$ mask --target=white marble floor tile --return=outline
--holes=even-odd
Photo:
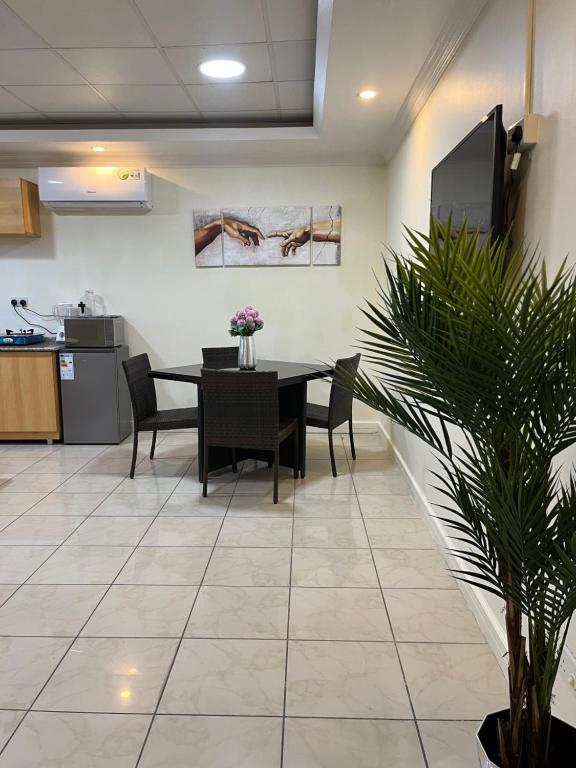
[[[428,524],[425,520],[397,519],[366,519],[366,527],[372,548],[430,549],[434,547],[434,541]]]
[[[89,517],[84,522],[66,541],[66,545],[80,545],[135,546],[142,537],[151,523],[151,518],[147,517]]]
[[[209,474],[208,486],[207,491],[209,496],[230,496],[234,490],[239,475],[232,473],[220,474],[216,472]],[[197,496],[202,494],[202,484],[198,480],[198,472],[194,465],[191,470],[179,479],[176,486],[178,493],[189,493]]]
[[[458,587],[455,579],[450,575],[447,564],[442,556],[437,550],[429,549],[374,549],[373,554],[382,587],[387,588],[409,588],[452,589]]]
[[[355,477],[362,476],[371,476],[400,477],[400,470],[393,456],[387,455],[382,457],[371,459],[358,459],[351,462],[351,472]]]
[[[292,564],[292,585],[303,587],[378,587],[378,580],[371,553],[366,549],[294,548]]]
[[[135,472],[135,477],[144,477],[148,476],[155,477],[169,477],[173,478],[182,477],[190,467],[192,462],[187,459],[164,459],[157,456],[152,460],[147,457],[137,464]]]
[[[92,459],[79,470],[79,475],[101,475],[116,476],[119,480],[128,476],[131,464],[128,456],[120,458],[112,458],[103,454]]]
[[[48,457],[36,462],[25,470],[25,474],[31,473],[66,474],[71,474],[78,471],[89,461],[89,457],[71,457],[63,454],[52,453]]]
[[[376,494],[381,494],[406,495],[408,492],[408,487],[403,477],[399,475],[378,476],[368,475],[354,475],[354,483],[357,493],[369,495]]]
[[[10,493],[4,492],[0,494],[0,516],[7,515],[18,515],[23,513],[30,509],[38,502],[46,496],[46,492],[14,493]]]
[[[295,517],[310,518],[358,518],[361,516],[360,511],[360,507],[355,495],[324,495],[320,494],[308,497],[304,497],[298,496],[295,502],[294,511]]]
[[[155,459],[187,459],[191,460],[195,459],[198,453],[197,440],[181,442],[179,441],[174,441],[170,438],[166,438],[156,446],[155,455]]]
[[[170,715],[160,715],[155,718],[139,767],[141,768],[192,768],[191,758],[193,754],[193,768],[279,768],[282,736],[282,718],[236,717],[217,716],[213,717],[181,717]]]
[[[2,749],[24,716],[25,712],[21,711],[2,710],[4,711],[0,711],[0,751]]]
[[[364,518],[419,518],[420,515],[416,506],[410,497],[405,495],[360,495],[358,499]]]
[[[289,644],[286,712],[287,716],[350,718],[374,718],[411,719],[411,710],[394,643],[356,642],[312,642],[291,640]]]
[[[0,757],[0,768],[131,768],[135,765],[150,722],[149,716],[39,712],[30,712]]]
[[[185,639],[180,647],[160,704],[159,712],[165,714],[263,715],[282,716],[283,708],[286,644],[283,640]]]
[[[68,474],[32,474],[27,473],[16,476],[4,483],[0,487],[0,494],[7,493],[22,493],[38,492],[48,493],[59,487],[62,488],[62,484],[71,476]]]
[[[226,517],[239,517],[292,518],[293,515],[294,503],[292,496],[286,499],[279,499],[278,503],[274,504],[271,496],[263,496],[233,495]]]
[[[292,519],[266,518],[228,518],[224,521],[217,540],[217,546],[262,547],[290,547],[292,542]]]
[[[217,547],[212,556],[204,580],[204,584],[216,586],[288,586],[290,578],[290,561],[291,557],[289,548],[261,548]]]
[[[89,637],[181,637],[197,592],[197,587],[179,586],[114,585],[107,593],[83,629],[81,635]]]
[[[29,584],[111,584],[132,552],[133,547],[111,546],[66,546],[58,549],[38,570],[30,579]]]
[[[294,547],[358,548],[368,548],[368,543],[364,523],[361,519],[344,519],[296,518],[294,522]]]
[[[69,647],[72,641],[67,638],[23,637],[0,637],[0,708],[5,709],[26,709],[31,705],[50,675]]]
[[[101,505],[94,511],[93,516],[124,517],[138,516],[145,517],[153,517],[159,512],[166,500],[166,494],[162,493],[115,493],[109,495]]]
[[[221,518],[200,517],[158,517],[152,524],[141,542],[142,546],[212,546],[215,542],[222,523]]]
[[[273,487],[272,476],[269,481],[257,481],[245,480],[237,484],[234,492],[236,496],[253,496],[263,498],[272,501],[273,493]],[[294,493],[294,480],[291,478],[285,478],[280,480],[278,490],[279,503],[284,502],[289,502],[293,499]]]
[[[0,635],[19,636],[51,636],[70,637],[76,635],[103,595],[106,587],[102,586],[65,586],[23,585],[0,609]]]
[[[345,443],[345,449],[346,455],[350,463],[351,469],[357,461],[372,461],[376,460],[389,461],[391,456],[390,452],[383,444],[379,443],[360,445],[355,438],[356,459],[352,458],[351,450],[349,444]]]
[[[18,474],[24,471],[30,467],[38,464],[40,462],[36,457],[32,458],[23,458],[10,457],[6,458],[0,453],[0,475],[9,474]]]
[[[231,498],[227,496],[212,496],[204,498],[200,495],[173,492],[159,513],[163,516],[181,516],[204,517],[223,517],[226,513]]]
[[[392,640],[392,635],[380,589],[332,588],[292,588],[290,611],[290,638],[305,640],[341,640],[386,641]]]
[[[211,547],[150,547],[138,547],[134,552],[117,578],[116,583],[123,584],[176,585],[200,585],[212,550]]]
[[[280,587],[241,587],[203,586],[200,590],[185,632],[185,637],[202,638],[240,638],[263,639],[281,639],[286,637],[288,614],[288,588]]]
[[[0,605],[4,603],[15,591],[17,589],[17,585],[12,585],[0,584]]]
[[[105,474],[75,474],[63,483],[58,489],[60,493],[108,493],[114,490],[118,486],[121,481],[121,477],[115,475]]]
[[[0,517],[0,531],[5,529],[18,519],[18,516],[12,516],[4,515]]]
[[[328,453],[322,458],[307,458],[306,465],[306,473],[312,475],[325,476],[323,477],[332,478],[332,470],[331,463]],[[338,476],[349,475],[350,471],[348,463],[345,459],[338,461],[336,459]]]
[[[31,516],[25,515],[14,521],[11,525],[0,532],[0,545],[8,544],[13,545],[59,545],[67,539],[70,535],[86,518],[82,516]]]
[[[398,646],[417,719],[481,719],[486,713],[503,709],[506,705],[506,680],[491,650],[487,645],[471,644],[402,643]]]
[[[477,764],[478,758],[476,743],[476,733],[480,726],[480,722],[462,721],[464,722],[419,721],[419,728],[428,760],[429,768],[468,768]]]
[[[34,710],[149,714],[153,712],[157,703],[161,688],[177,646],[177,641],[172,639],[124,638],[119,639],[101,638],[80,638],[74,644],[36,701]]]
[[[297,499],[320,495],[353,495],[355,491],[352,476],[349,474],[340,474],[335,479],[334,477],[316,473],[311,473],[307,471],[305,479],[296,480],[295,494]]]
[[[3,545],[0,551],[0,583],[7,584],[20,584],[27,580],[35,570],[55,551],[56,547],[52,546],[35,545],[29,546],[17,546]]]
[[[91,514],[101,503],[106,497],[106,493],[60,493],[56,492],[51,493],[38,503],[31,508],[26,514],[26,516],[46,515],[65,516],[86,516]]]
[[[288,718],[286,724],[284,755],[284,768],[354,768],[424,768],[424,762],[417,732],[414,723],[402,721]]]
[[[459,589],[449,590],[419,589],[384,589],[384,596],[396,640],[400,642],[429,642],[484,643],[485,639],[472,613],[468,608]]]

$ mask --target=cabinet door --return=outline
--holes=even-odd
[[[56,366],[56,354],[48,352],[2,351],[0,355],[0,438],[7,439],[29,438],[46,439],[58,439],[60,422],[58,384]]]

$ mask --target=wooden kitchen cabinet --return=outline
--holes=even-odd
[[[57,366],[58,355],[54,352],[13,350],[0,352],[0,440],[44,440],[60,438],[60,407],[58,373]]]
[[[40,223],[38,186],[32,182],[24,179],[0,179],[0,236],[37,237],[41,236]]]

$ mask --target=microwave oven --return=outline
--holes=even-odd
[[[99,316],[75,317],[64,317],[65,344],[69,347],[117,347],[124,344],[124,332],[123,317],[118,315],[103,315]]]

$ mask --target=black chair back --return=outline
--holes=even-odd
[[[238,368],[238,346],[230,346],[228,347],[214,347],[202,349],[203,363],[204,367],[211,369],[234,368]]]
[[[352,410],[353,396],[350,390],[351,381],[354,379],[358,368],[361,355],[357,354],[351,357],[337,360],[334,371],[330,394],[329,409],[329,418],[330,426],[334,428],[347,421],[352,420]]]
[[[134,420],[136,424],[143,419],[156,413],[158,409],[154,380],[148,376],[151,369],[149,359],[147,354],[143,353],[132,357],[122,363],[125,373],[128,385],[133,410]]]
[[[278,443],[279,419],[278,377],[276,372],[239,372],[202,369],[202,391],[204,415],[204,438],[207,446],[220,446],[230,448],[253,448],[263,450],[274,450]]]

